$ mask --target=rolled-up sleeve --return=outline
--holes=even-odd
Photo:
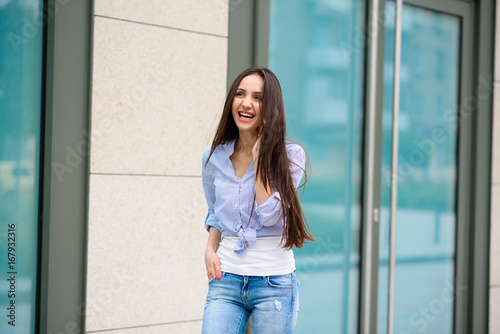
[[[257,205],[256,199],[255,202],[256,212],[263,226],[271,226],[282,220],[282,209],[281,198],[278,192],[276,191],[263,203],[261,205]],[[292,144],[287,150],[291,163],[290,168],[295,189],[297,189],[300,182],[304,174],[305,166],[305,152],[300,145]]]
[[[221,225],[215,213],[215,194],[214,173],[214,169],[210,166],[210,162],[207,166],[206,162],[210,153],[210,147],[204,151],[202,161],[202,183],[208,208],[208,212],[205,221],[205,227],[208,232],[211,226],[215,227],[217,230],[222,231]]]

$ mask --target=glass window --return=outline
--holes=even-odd
[[[310,179],[300,200],[317,241],[295,251],[295,256],[300,287],[300,312],[295,333],[357,333],[358,322],[361,198],[363,109],[365,41],[365,1],[351,0],[308,1],[271,0],[271,8],[269,65],[279,78],[283,88],[289,138],[304,146],[309,155],[311,166]]]
[[[42,99],[43,19],[43,1],[0,1],[0,142],[0,292],[0,333],[34,333],[36,315],[39,200],[40,166],[40,143]]]

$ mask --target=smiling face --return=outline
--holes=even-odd
[[[232,112],[233,118],[240,132],[245,131],[255,132],[257,135],[257,130],[261,123],[261,107],[264,85],[264,80],[259,74],[253,74],[247,76],[242,79],[238,87],[232,103]]]

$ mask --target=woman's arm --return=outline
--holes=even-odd
[[[271,226],[282,220],[282,216],[281,199],[280,194],[269,187],[271,193],[267,193],[263,186],[262,181],[257,179],[255,180],[256,186],[256,206],[255,210],[263,226]],[[287,154],[289,154],[290,162],[291,162],[290,169],[295,188],[297,188],[304,174],[305,164],[305,151],[298,145],[295,145],[287,147]],[[260,187],[260,195],[258,195],[258,187]],[[261,203],[257,196],[260,196]],[[258,181],[260,181],[260,185],[258,185]]]
[[[264,185],[264,183],[262,179],[262,175],[257,176],[258,165],[257,160],[254,160],[255,180],[255,189],[257,205],[261,205],[262,204],[273,195],[274,191],[270,185],[268,179],[267,185],[267,189]]]
[[[208,208],[208,212],[205,221],[205,227],[208,233],[210,226],[213,226],[220,231],[223,229],[215,213],[215,202],[216,198],[215,191],[215,185],[213,165],[206,165],[206,162],[210,153],[210,146],[203,152],[202,165],[202,183]]]
[[[255,189],[257,205],[263,204],[267,199],[273,195],[274,191],[270,185],[268,180],[266,188],[262,179],[262,175],[257,175],[258,167],[258,159],[260,147],[261,137],[259,137],[256,141],[252,151],[254,164],[255,184]]]
[[[205,253],[205,259],[208,279],[210,280],[216,277],[220,279],[221,275],[220,264],[220,259],[216,253],[218,249],[221,238],[221,232],[214,227],[210,225],[208,241]]]
[[[207,160],[210,152],[210,147],[204,151],[202,162],[202,182],[208,207],[208,213],[205,222],[205,227],[209,233],[207,245],[205,253],[205,258],[207,273],[209,280],[215,277],[220,278],[221,273],[220,268],[220,260],[216,253],[218,249],[221,238],[221,225],[215,213],[215,192],[214,175],[213,170],[206,165]]]

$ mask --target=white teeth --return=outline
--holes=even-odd
[[[254,115],[247,113],[240,112],[239,115],[243,117],[252,118],[254,117]]]

